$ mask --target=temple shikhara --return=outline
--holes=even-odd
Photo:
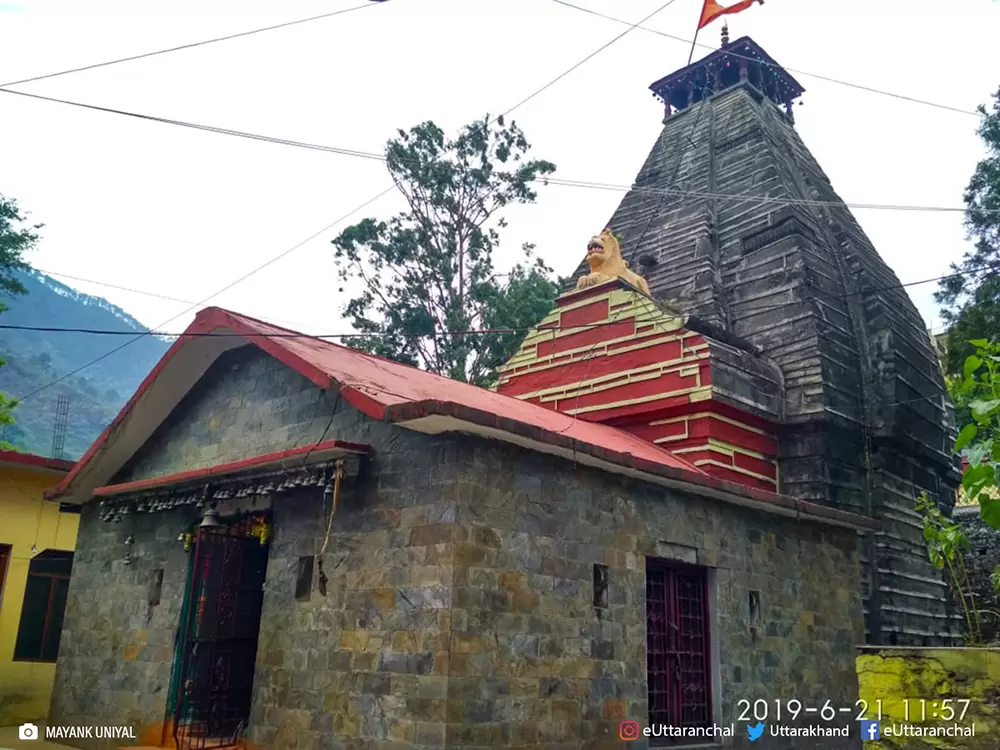
[[[867,638],[870,643],[900,645],[949,644],[957,637],[943,579],[928,561],[914,501],[924,491],[950,511],[960,477],[952,457],[952,419],[944,382],[924,323],[893,271],[884,263],[794,129],[793,107],[805,89],[749,36],[730,42],[724,29],[722,47],[705,58],[653,83],[650,88],[664,105],[664,128],[627,194],[597,242],[598,255],[618,256],[612,271],[596,274],[593,250],[558,304],[501,372],[497,391],[590,421],[614,425],[658,444],[716,477],[875,517],[883,530],[864,536],[862,565]]]

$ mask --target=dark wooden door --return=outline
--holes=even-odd
[[[250,534],[253,522],[249,519],[238,523],[219,527],[198,529],[192,563],[194,567],[184,628],[177,699],[175,703],[174,731],[178,750],[230,747],[237,744],[248,722],[251,702],[268,551],[269,547]]]

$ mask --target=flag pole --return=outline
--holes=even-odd
[[[700,32],[700,26],[696,31],[694,38],[692,42],[691,48],[687,65],[690,65],[692,61],[696,46],[699,32]]]

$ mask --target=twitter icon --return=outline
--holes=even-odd
[[[748,738],[750,742],[754,742],[760,738],[764,731],[765,725],[763,722],[759,722],[754,726],[747,725]]]

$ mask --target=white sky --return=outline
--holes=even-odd
[[[627,28],[546,0],[391,0],[354,13],[213,45],[23,85],[23,91],[301,141],[379,152],[396,130],[431,118],[450,132],[478,117],[503,111]],[[389,186],[382,163],[212,134],[0,94],[0,189],[47,226],[31,262],[39,268],[196,302],[287,249]],[[969,110],[987,102],[1000,83],[994,43],[1000,29],[1000,3],[993,0],[768,0],[729,20],[732,38],[750,34],[783,66]],[[796,113],[798,130],[846,202],[957,207],[982,148],[975,131],[979,118],[822,81],[804,73],[794,74],[807,90]],[[5,0],[0,3],[0,83],[359,5],[360,0],[302,0],[280,3],[255,0]],[[661,129],[662,109],[646,87],[687,62],[688,45],[637,29],[514,113],[538,156],[555,162],[561,178],[629,185]],[[209,303],[317,333],[345,332],[330,242],[347,221]],[[524,240],[537,242],[540,254],[563,275],[576,268],[589,237],[602,228],[624,194],[549,185],[536,205],[512,211],[498,265],[510,265]],[[967,248],[961,214],[858,210],[854,212],[880,252],[905,283],[939,275]],[[110,299],[152,327],[183,311],[186,305],[62,278],[75,288]],[[702,0],[679,0],[645,25],[690,39]],[[574,0],[576,4],[635,22],[664,0]],[[938,325],[931,295],[936,283],[909,289],[929,325]],[[390,216],[402,202],[393,194],[350,219]],[[721,23],[715,22],[698,40],[717,45]],[[173,321],[162,330],[182,331],[194,313]]]

